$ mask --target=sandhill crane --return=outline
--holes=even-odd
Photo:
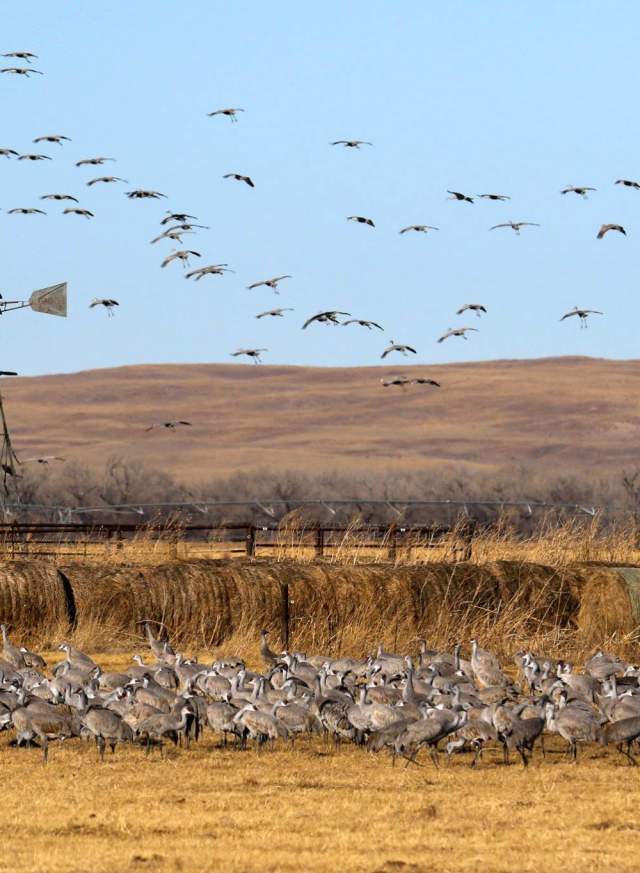
[[[33,139],[33,143],[36,144],[40,142],[45,142],[55,144],[62,145],[64,141],[71,141],[69,137],[61,135],[43,135],[45,136],[40,136]]]
[[[150,427],[145,428],[145,433],[157,428],[164,428],[172,430],[172,431],[182,426],[192,426],[192,422],[185,420],[171,420],[152,424]],[[163,654],[165,650],[164,644],[162,647]],[[156,653],[152,646],[155,655]]]
[[[424,746],[428,746],[434,766],[439,767],[437,749],[438,742],[463,727],[467,719],[467,712],[463,711],[459,713],[447,713],[442,710],[434,710],[428,717],[412,723],[406,729],[394,742],[394,753],[407,759],[407,763],[414,762],[419,750]]]
[[[92,186],[98,183],[104,183],[106,184],[119,182],[121,183],[128,184],[127,180],[116,176],[101,176],[92,179],[86,182],[86,186]]]
[[[84,208],[72,207],[68,207],[63,210],[63,214],[68,215],[76,215],[90,219],[94,217],[94,213],[89,210]]]
[[[456,312],[457,315],[461,315],[467,311],[474,311],[477,317],[481,317],[481,313],[487,313],[487,309],[481,304],[465,304],[458,310]]]
[[[54,194],[49,194],[41,195],[40,199],[44,200],[63,201],[69,201],[79,203],[79,200],[75,197],[71,195],[65,194],[56,193]]]
[[[487,199],[493,201],[502,201],[511,200],[510,196],[501,194],[491,193],[487,193],[483,194],[475,195],[481,199]]]
[[[178,714],[168,713],[163,713],[152,715],[144,720],[139,724],[137,732],[142,741],[146,740],[146,755],[150,753],[152,741],[159,745],[161,757],[164,757],[164,741],[168,736],[177,746],[178,736],[186,731],[188,718],[192,713],[188,705],[183,705]]]
[[[425,377],[417,377],[410,380],[411,384],[423,385],[427,385],[440,388],[441,384],[433,379]]]
[[[230,108],[219,109],[212,112],[207,113],[208,116],[211,117],[222,115],[223,116],[229,117],[231,121],[237,123],[237,113],[246,111],[244,109],[236,107],[232,107]]]
[[[603,746],[613,742],[616,746],[619,752],[627,758],[630,765],[636,765],[637,761],[631,753],[631,749],[632,743],[640,738],[640,716],[633,716],[605,725],[601,730],[599,736],[599,741]]]
[[[284,313],[288,311],[296,311],[290,308],[277,308],[258,313],[254,318],[261,319],[267,317],[284,317]]]
[[[230,354],[230,356],[234,357],[243,356],[247,356],[253,359],[254,364],[258,364],[261,363],[261,354],[269,350],[265,348],[241,348]]]
[[[594,314],[604,314],[603,312],[595,310],[586,309],[582,309],[576,306],[574,309],[566,313],[561,317],[560,321],[564,320],[573,316],[579,317],[581,330],[583,328],[587,328],[587,320],[589,315]]]
[[[626,236],[626,232],[625,228],[621,225],[617,224],[602,224],[597,234],[597,239],[602,239],[610,231],[615,231],[620,233]]]
[[[439,230],[438,227],[421,224],[414,224],[402,228],[399,232],[399,234],[404,234],[411,231],[415,232],[428,233],[429,230]]]
[[[94,308],[98,306],[101,306],[105,308],[109,317],[112,317],[114,313],[113,312],[113,308],[120,305],[118,301],[114,299],[104,298],[96,298],[89,304],[89,308]]]
[[[151,240],[149,244],[154,244],[164,239],[168,239],[172,241],[182,243],[182,236],[186,233],[194,233],[193,231],[175,230],[168,229]]]
[[[386,358],[390,353],[394,352],[398,352],[405,356],[406,356],[408,352],[415,354],[417,354],[416,350],[412,347],[405,344],[401,344],[395,343],[395,341],[391,340],[390,345],[382,352],[381,359]]]
[[[42,154],[34,153],[26,153],[18,156],[18,161],[27,160],[32,161],[53,160],[50,156]]]
[[[377,323],[369,320],[359,319],[349,319],[341,323],[345,326],[353,324],[356,324],[369,330],[375,328],[384,331],[383,327]]]
[[[349,221],[353,221],[359,223],[364,224],[373,228],[375,228],[375,225],[372,219],[366,217],[353,215],[354,216],[348,216],[346,220]]]
[[[6,157],[8,158],[12,156],[17,156],[20,154],[16,150],[8,148],[0,148],[0,157]]]
[[[407,377],[401,376],[396,376],[389,379],[379,379],[383,387],[388,387],[395,386],[404,387],[409,384],[411,384],[411,380]]]
[[[350,148],[359,149],[361,145],[367,145],[371,146],[374,144],[368,141],[356,140],[339,140],[331,143],[332,146],[341,145],[346,148]]]
[[[242,181],[250,187],[254,188],[255,185],[251,177],[237,173],[228,173],[222,176],[225,180],[231,178],[238,181]]]
[[[261,286],[265,286],[270,288],[276,292],[274,293],[279,293],[277,289],[278,283],[287,278],[292,278],[292,276],[288,274],[283,275],[279,276],[268,279],[255,282],[247,286],[247,290],[252,290],[256,288]]]
[[[108,161],[115,161],[115,159],[110,157],[104,157],[100,156],[95,158],[83,159],[75,163],[75,167],[88,166],[95,166],[102,165]]]
[[[167,198],[167,195],[157,191],[142,189],[136,189],[125,193],[125,196],[129,199],[156,199]]]
[[[37,59],[38,55],[35,54],[28,51],[16,51],[12,52],[4,53],[1,55],[3,57],[14,58],[25,61],[30,64],[32,59]]]
[[[574,193],[580,196],[584,199],[588,199],[588,195],[587,192],[591,191],[595,191],[598,189],[592,188],[594,187],[569,185],[562,189],[560,193],[564,195],[568,193]]]
[[[324,311],[307,319],[302,326],[303,330],[313,323],[316,322],[326,324],[330,323],[336,325],[340,324],[338,317],[340,315],[350,315],[350,313],[339,311]]]
[[[109,743],[112,753],[114,753],[118,742],[133,742],[134,736],[132,728],[115,712],[107,708],[92,706],[84,714],[81,719],[83,726],[94,736],[99,753],[100,760],[103,761],[107,742]]]
[[[578,752],[578,742],[595,742],[600,737],[600,727],[595,713],[585,704],[573,702],[564,706],[556,713],[553,704],[549,702],[545,704],[546,726],[550,731],[559,733],[569,744],[572,760],[577,762]]]
[[[488,229],[491,230],[501,228],[509,228],[513,230],[517,234],[515,235],[520,235],[520,231],[522,227],[529,226],[534,226],[539,227],[540,225],[536,223],[532,222],[522,221],[517,222],[511,221],[507,221],[509,222],[500,223]]]
[[[0,73],[5,73],[24,76],[28,77],[32,74],[36,74],[43,75],[43,73],[33,68],[8,67],[0,69]]]
[[[40,712],[26,708],[20,708],[13,712],[12,721],[16,731],[18,744],[30,743],[37,738],[43,750],[43,762],[45,765],[48,761],[49,740],[57,740],[61,741],[79,735],[80,722],[76,718],[62,713],[48,712]]]
[[[171,254],[164,259],[161,264],[161,268],[164,268],[174,260],[180,260],[185,268],[189,261],[190,256],[201,257],[200,253],[192,250],[180,250]]]
[[[452,196],[446,199],[470,203],[472,204],[474,201],[473,197],[460,192],[452,191],[447,188],[447,193],[451,194]]]
[[[633,188],[640,191],[640,182],[630,180],[626,179],[617,179],[615,184]]]
[[[19,648],[13,645],[8,638],[6,625],[1,623],[0,628],[3,644],[3,657],[14,667],[18,669],[23,669],[27,666],[23,655]]]
[[[289,730],[284,722],[272,714],[260,711],[253,703],[248,703],[236,713],[233,719],[234,723],[242,733],[242,739],[245,744],[247,736],[256,741],[256,752],[263,744],[269,740],[273,741],[281,737],[285,739],[289,737]]]
[[[222,275],[227,272],[236,272],[228,268],[226,264],[215,264],[195,269],[185,274],[184,278],[187,279],[194,277],[194,281],[198,281],[207,275]]]
[[[164,225],[173,221],[181,222],[185,222],[189,219],[196,221],[198,220],[196,216],[191,215],[184,213],[178,213],[167,211],[167,216],[161,220],[160,224]]]
[[[441,343],[447,339],[451,337],[461,337],[466,340],[468,339],[465,332],[472,331],[477,331],[478,329],[470,327],[462,327],[458,328],[449,328],[436,342]]]
[[[168,657],[175,657],[175,651],[167,641],[153,635],[149,621],[144,621],[144,628],[147,641],[152,652],[158,661],[165,661]],[[154,425],[146,430],[150,430],[157,426],[174,429],[178,426],[191,426],[191,423],[187,421],[171,421],[167,422],[163,422],[159,425]]]
[[[24,215],[39,214],[44,215],[48,214],[44,211],[36,208],[14,208],[7,211],[7,214],[19,214]]]
[[[22,464],[33,463],[37,463],[43,465],[47,465],[53,461],[64,462],[67,460],[63,457],[57,456],[40,456],[36,457],[33,457],[20,460]]]

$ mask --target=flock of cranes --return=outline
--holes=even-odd
[[[209,229],[193,215],[169,210],[160,222],[162,230],[150,240],[152,244],[168,242],[183,246],[183,236],[195,234],[200,229]],[[198,282],[208,276],[218,276],[234,272],[227,263],[212,264],[187,270],[193,260],[203,257],[198,250],[179,247],[168,254],[159,262],[162,269],[176,263],[182,266],[185,278]],[[383,331],[382,324],[368,318],[356,317],[345,311],[323,311],[309,317],[302,324],[302,330],[313,324],[355,326]],[[76,196],[66,193],[41,194],[42,201],[73,203],[63,208],[62,214],[79,216],[89,220],[95,218],[95,213],[81,204]],[[3,57],[10,58],[24,65],[0,69],[0,73],[28,77],[34,73],[43,74],[32,65],[38,56],[28,51],[6,52]],[[448,199],[471,206],[477,201],[504,203],[511,200],[508,194],[494,192],[473,194],[447,189]],[[2,147],[0,156],[25,161],[51,161],[51,155],[38,153],[21,153],[12,148]],[[167,195],[157,190],[134,188],[123,193],[130,200],[165,200]],[[510,229],[518,236],[524,228],[541,227],[537,222],[508,220],[491,225],[488,230]],[[265,287],[279,294],[279,283],[293,278],[289,273],[253,282],[247,286],[248,290]],[[455,338],[469,339],[469,333],[477,332],[478,328],[464,326],[450,327],[437,338],[438,343]],[[72,140],[63,134],[46,134],[34,137],[33,144],[63,147]],[[263,347],[242,347],[230,353],[232,357],[245,357],[258,364],[268,349]],[[239,107],[224,107],[207,113],[210,118],[223,117],[236,124],[239,116],[246,109]],[[89,189],[96,185],[128,184],[126,179],[112,174],[88,179],[85,184]],[[382,360],[393,354],[416,354],[416,350],[407,344],[392,341],[380,356]],[[603,312],[577,307],[561,316],[560,322],[576,315],[582,328],[586,327],[588,316]],[[337,139],[330,146],[359,151],[363,146],[372,147],[372,142],[358,139]],[[75,161],[76,168],[97,167],[114,161],[114,157],[98,156]],[[427,234],[440,230],[435,225],[416,223],[401,228],[398,234],[417,233]],[[560,191],[561,195],[573,194],[584,199],[597,188],[585,185],[568,185]],[[487,307],[480,303],[466,303],[456,310],[457,317],[469,312],[479,317],[487,312]],[[45,209],[32,206],[19,206],[7,210],[8,215],[46,215]],[[95,298],[90,308],[103,307],[111,317],[120,301],[112,298]],[[626,236],[626,229],[620,224],[610,223],[601,225],[596,237],[601,241],[608,233],[616,232]],[[237,171],[223,174],[223,179],[241,182],[250,188],[256,188],[252,177]],[[290,306],[265,310],[254,317],[259,320],[267,317],[284,318],[286,313],[295,311]],[[350,215],[345,220],[376,230],[376,224],[370,216]],[[383,381],[385,385],[416,383],[434,385],[434,381],[428,378],[404,381],[400,378]],[[640,182],[619,178],[614,184],[640,190]]]
[[[272,650],[266,630],[261,633],[262,672],[250,670],[240,656],[225,656],[205,665],[176,652],[168,642],[155,637],[148,623],[144,626],[153,661],[136,656],[132,665],[121,671],[105,671],[89,655],[65,642],[58,647],[65,656],[49,670],[42,656],[12,643],[3,624],[0,664],[0,730],[13,731],[12,747],[40,746],[46,764],[52,740],[94,739],[101,760],[108,744],[113,753],[121,742],[142,745],[148,754],[157,746],[163,756],[165,741],[187,745],[209,729],[225,747],[231,738],[239,750],[252,741],[258,751],[266,742],[289,741],[293,750],[296,737],[322,735],[336,743],[351,743],[413,763],[425,748],[437,767],[441,743],[448,757],[467,753],[472,767],[479,765],[486,747],[501,748],[505,765],[515,753],[526,768],[537,746],[546,757],[545,739],[554,733],[566,741],[568,754],[577,761],[579,747],[592,743],[613,744],[632,766],[636,764],[634,745],[640,737],[640,669],[600,650],[586,661],[581,672],[570,663],[519,651],[510,670],[472,639],[469,658],[462,658],[460,643],[450,652],[431,649],[421,640],[418,654],[389,653],[379,646],[376,654],[363,659]]]

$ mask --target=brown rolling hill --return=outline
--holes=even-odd
[[[111,456],[140,460],[192,482],[238,470],[371,471],[425,468],[453,464],[467,470],[490,470],[512,464],[536,465],[544,470],[616,471],[640,463],[640,362],[567,357],[530,360],[507,360],[422,367],[315,368],[242,365],[150,365],[2,380],[6,411],[18,455],[59,454],[72,461],[101,466]],[[396,374],[427,375],[439,381],[443,387],[382,388],[380,378]],[[150,423],[181,417],[193,422],[192,429],[144,431]]]

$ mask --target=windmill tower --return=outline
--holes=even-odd
[[[0,508],[4,509],[7,502],[18,502],[18,484],[19,474],[17,469],[20,463],[13,447],[5,413],[3,400],[0,394],[0,470],[2,477],[2,484],[0,492]]]

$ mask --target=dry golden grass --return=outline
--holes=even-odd
[[[0,871],[20,873],[120,873],[124,871],[230,871],[246,873],[350,870],[371,873],[456,873],[481,869],[492,871],[636,871],[637,859],[633,846],[640,826],[637,815],[638,774],[615,751],[589,747],[576,766],[568,762],[561,743],[554,743],[545,761],[538,751],[526,772],[519,763],[505,768],[497,751],[489,751],[476,771],[469,769],[469,756],[460,756],[437,771],[425,756],[420,767],[390,766],[390,758],[348,746],[336,751],[321,739],[297,743],[294,751],[283,745],[260,754],[220,749],[211,732],[189,750],[172,748],[164,761],[156,754],[147,760],[141,748],[123,747],[100,765],[93,745],[76,740],[52,747],[48,766],[41,765],[41,751],[9,749],[6,734],[0,737],[0,754],[4,799],[0,807],[0,830],[4,835]],[[98,657],[108,669],[125,666],[123,656]]]

